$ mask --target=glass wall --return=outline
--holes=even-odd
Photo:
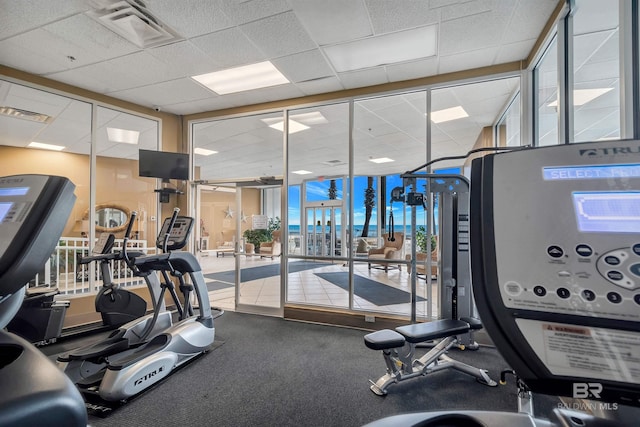
[[[65,176],[75,184],[76,202],[56,250],[42,272],[32,282],[56,287],[63,294],[80,294],[95,291],[103,284],[95,266],[79,265],[79,258],[88,253],[93,245],[93,239],[103,232],[115,232],[118,243],[122,241],[124,227],[132,211],[139,211],[139,220],[134,229],[137,246],[141,248],[154,247],[157,224],[149,219],[157,217],[156,180],[138,178],[138,148],[158,150],[159,126],[157,121],[104,107],[57,94],[7,81],[0,81],[0,90],[7,95],[3,101],[17,113],[0,116],[0,167],[3,175],[31,173]],[[113,264],[114,280],[124,285],[143,284],[131,280],[131,274],[124,266]],[[95,139],[92,145],[92,108],[96,108]],[[93,189],[90,181],[93,174],[96,180]],[[95,154],[95,167],[92,172],[92,158]],[[136,139],[125,139],[132,136]]]
[[[620,83],[619,0],[576,0],[573,18],[573,107],[574,133],[573,142],[581,142],[620,138]]]
[[[558,80],[558,61],[557,40],[555,37],[548,47],[539,63],[535,68],[534,73],[537,91],[536,94],[537,103],[536,110],[536,132],[537,140],[533,142],[538,146],[554,145],[558,144],[558,119],[559,103]]]
[[[345,259],[351,247],[348,212],[349,194],[349,103],[337,104],[289,110],[288,157],[288,231],[289,255],[286,302],[308,304],[345,308],[349,308],[349,269]]]

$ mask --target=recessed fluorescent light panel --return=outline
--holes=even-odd
[[[200,155],[207,156],[218,153],[217,151],[200,148],[199,147],[194,149],[194,153]]]
[[[303,130],[309,129],[310,125],[328,123],[328,120],[318,111],[292,115],[289,116],[289,135]],[[279,118],[260,119],[271,128],[284,132],[284,121]]]
[[[578,89],[574,90],[573,95],[573,102],[574,106],[581,106],[610,91],[614,88],[595,88],[593,89]],[[558,101],[556,100],[546,105],[550,107],[557,107]]]
[[[392,162],[395,160],[386,157],[382,157],[380,158],[370,159],[368,160],[372,162],[377,164],[384,163]]]
[[[108,139],[110,142],[121,143],[134,144],[138,144],[139,135],[139,131],[134,131],[116,128],[109,128],[108,126],[107,131]]]
[[[456,106],[458,107],[454,107],[436,111],[431,112],[431,121],[434,123],[439,123],[458,119],[468,117],[467,112],[460,106]]]
[[[437,25],[430,26],[365,38],[355,41],[323,48],[327,56],[338,73],[415,60],[434,56],[437,52]]]
[[[278,71],[276,67],[269,61],[258,63],[195,76],[191,77],[206,87],[218,94],[221,95],[257,89],[290,83],[288,79]]]
[[[21,119],[28,120],[41,123],[47,123],[51,122],[52,118],[51,116],[44,114],[16,108],[7,106],[0,106],[0,115],[2,115]]]
[[[32,142],[28,144],[28,147],[33,148],[50,150],[55,151],[60,151],[64,149],[66,147],[57,145],[42,143],[36,142]]]
[[[311,171],[303,170],[299,170],[295,171],[292,171],[293,174],[304,175],[313,173]]]

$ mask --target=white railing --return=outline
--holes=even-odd
[[[59,241],[54,252],[46,264],[43,271],[35,277],[33,284],[58,288],[61,294],[69,295],[96,292],[102,285],[102,280],[100,272],[100,265],[97,261],[89,264],[79,264],[80,257],[88,256],[92,247],[87,238],[63,237]],[[134,276],[123,260],[111,260],[110,265],[110,270],[112,281],[123,286],[139,285],[144,283],[142,278]],[[128,240],[127,251],[141,252],[145,254],[151,254],[156,253],[156,247],[148,248],[146,240]],[[116,239],[112,251],[117,252],[121,251],[123,239]],[[93,287],[90,278],[91,274],[93,278]]]

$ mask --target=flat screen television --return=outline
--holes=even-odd
[[[144,177],[149,177],[160,178],[164,180],[174,179],[179,180],[189,180],[189,154],[144,150],[140,149],[139,152],[139,176]]]

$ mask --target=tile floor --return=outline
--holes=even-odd
[[[287,302],[293,303],[317,305],[325,307],[349,308],[349,296],[347,291],[319,277],[314,273],[325,272],[348,272],[348,266],[340,262],[317,268],[290,273],[287,282]],[[239,303],[267,307],[278,307],[280,303],[280,275],[241,283]],[[404,265],[401,271],[394,269],[387,272],[376,268],[368,269],[367,263],[357,262],[354,265],[354,272],[359,275],[408,292],[410,291],[410,277]],[[410,315],[410,303],[387,305],[376,305],[356,295],[353,304],[354,309],[385,314]],[[217,257],[213,251],[206,256],[198,255],[204,274],[235,270],[235,258],[231,256]],[[235,310],[235,288],[231,282],[229,287],[208,292],[212,306],[228,310]],[[280,263],[280,258],[273,259],[241,256],[241,268],[248,268]],[[437,284],[434,279],[432,286],[432,312],[435,316],[438,311]],[[417,314],[420,318],[426,315],[428,302],[417,302]],[[417,283],[417,294],[426,299],[425,280],[419,279]]]

